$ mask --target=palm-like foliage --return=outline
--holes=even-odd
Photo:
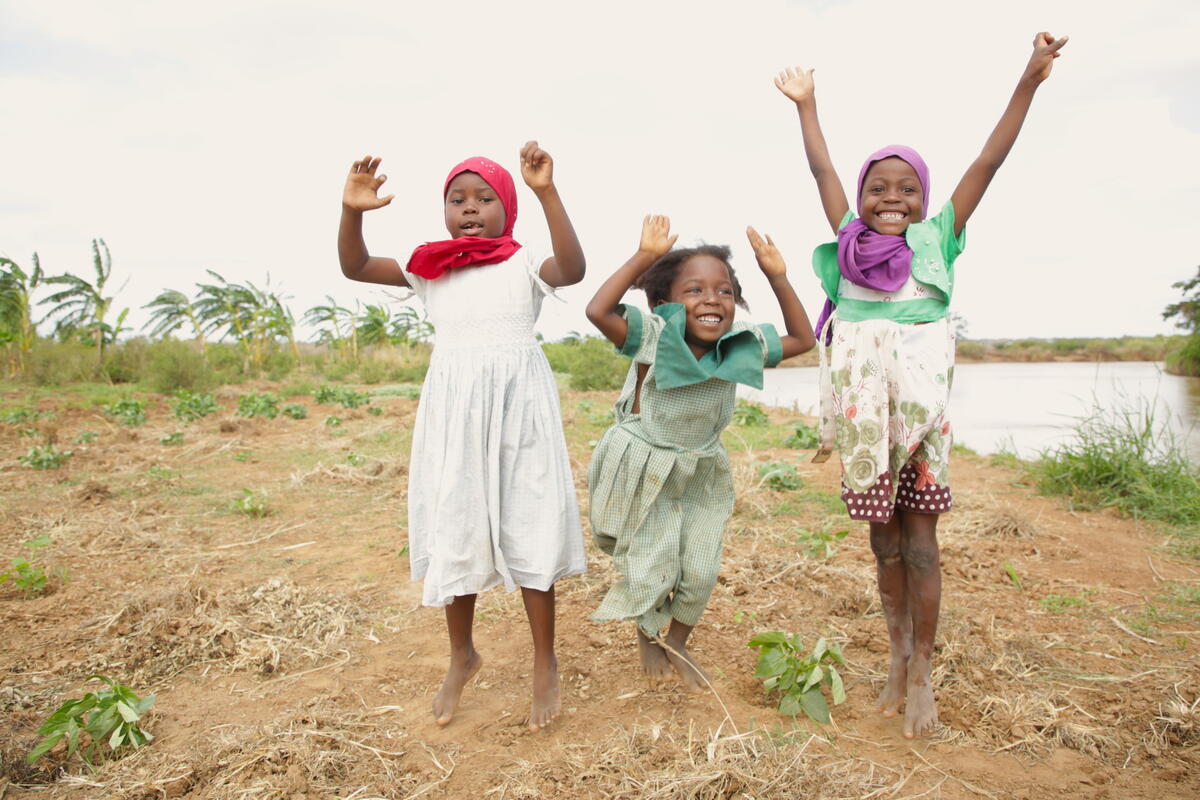
[[[193,307],[205,334],[218,334],[220,338],[232,337],[243,350],[245,372],[253,368],[261,372],[268,348],[280,337],[287,339],[295,357],[299,356],[294,334],[294,316],[277,293],[262,289],[249,282],[242,284],[229,282],[216,272],[207,270],[216,279],[216,283],[198,284],[199,292]]]
[[[67,287],[42,300],[40,304],[52,304],[46,318],[55,320],[55,332],[61,339],[81,332],[96,345],[98,361],[103,361],[105,345],[115,339],[117,331],[105,325],[105,317],[111,308],[114,298],[104,296],[105,287],[111,276],[112,268],[111,255],[103,239],[92,239],[93,266],[96,276],[94,281],[88,281],[70,273],[44,278],[46,283],[60,284]]]
[[[356,323],[357,313],[351,309],[338,305],[332,297],[327,295],[328,304],[312,307],[305,313],[303,320],[317,328],[317,340],[327,344],[337,351],[347,351],[352,362],[357,364],[359,339]]]
[[[190,326],[203,352],[205,347],[203,324],[196,307],[188,297],[181,292],[171,289],[165,289],[143,308],[152,309],[149,319],[142,329],[150,328],[150,337],[166,337],[180,329],[186,324]]]
[[[32,320],[32,294],[42,281],[43,275],[38,256],[35,252],[32,257],[33,269],[27,272],[12,260],[0,257],[0,343],[4,343],[7,354],[9,375],[19,375],[24,370],[24,357],[29,351],[36,336],[35,326]]]
[[[392,319],[391,323],[390,334],[392,341],[398,343],[422,342],[428,339],[433,335],[434,329],[428,318],[412,307],[404,306]]]

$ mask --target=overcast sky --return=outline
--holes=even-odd
[[[931,165],[933,209],[942,205],[997,120],[1029,56],[1035,31],[1072,37],[1037,96],[1019,141],[969,225],[953,304],[976,338],[1170,333],[1160,311],[1178,295],[1169,285],[1197,273],[1197,155],[1200,151],[1200,5],[1192,0],[1131,2],[1110,13],[1094,2],[918,2],[816,1],[535,3],[281,2],[74,2],[0,0],[0,253],[26,265],[35,250],[45,270],[91,276],[89,240],[104,236],[112,252],[119,307],[138,308],[165,287],[191,292],[206,270],[284,289],[297,316],[328,294],[344,304],[381,301],[381,290],[342,278],[334,249],[341,188],[349,163],[366,153],[381,155],[395,202],[367,216],[366,237],[371,253],[404,259],[420,242],[445,237],[439,188],[449,166],[470,155],[492,156],[517,174],[521,204],[516,236],[533,254],[548,254],[548,234],[537,200],[520,182],[516,153],[531,138],[553,154],[557,183],[588,257],[588,277],[545,308],[540,328],[548,338],[590,329],[582,309],[602,280],[635,250],[643,214],[668,213],[682,243],[730,243],[756,320],[777,321],[780,316],[742,233],[747,223],[772,234],[788,261],[792,280],[813,317],[822,299],[809,263],[813,246],[831,238],[802,151],[795,109],[772,85],[771,76],[789,64],[815,65],[819,111],[842,180],[852,182],[866,154],[893,141],[916,147]]]

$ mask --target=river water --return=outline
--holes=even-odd
[[[957,442],[985,454],[1007,449],[1027,458],[1070,440],[1080,418],[1088,415],[1096,407],[1109,411],[1154,408],[1156,426],[1169,425],[1170,431],[1186,448],[1191,461],[1200,465],[1200,378],[1167,375],[1155,362],[1057,363],[973,363],[956,365],[949,412]],[[739,386],[739,396],[765,404],[792,408],[801,413],[817,415],[818,371],[816,367],[766,370],[762,392]]]

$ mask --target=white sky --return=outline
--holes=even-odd
[[[421,241],[444,238],[439,187],[448,168],[469,154],[494,157],[517,175],[521,206],[516,235],[534,254],[547,255],[548,233],[535,197],[520,183],[515,156],[526,139],[535,138],[556,158],[556,180],[588,256],[588,278],[545,307],[539,328],[551,339],[573,329],[592,334],[582,309],[601,281],[635,250],[644,213],[668,213],[682,242],[730,243],[756,320],[778,321],[778,312],[744,237],[747,223],[772,234],[789,262],[793,282],[814,319],[822,298],[809,264],[812,247],[831,238],[805,164],[794,107],[770,83],[777,70],[792,64],[814,65],[826,138],[844,182],[853,182],[863,157],[884,143],[907,143],[922,152],[932,169],[932,208],[941,206],[999,117],[1041,29],[1072,38],[1037,97],[1021,137],[970,224],[953,307],[967,318],[972,338],[1170,333],[1160,311],[1178,295],[1169,285],[1196,273],[1196,154],[1200,152],[1200,5],[1192,0],[1107,4],[1091,2],[870,2],[863,0],[551,3],[266,2],[72,2],[0,0],[0,252],[26,266],[36,250],[46,271],[91,277],[89,239],[104,236],[113,254],[118,307],[133,306],[129,323],[145,322],[139,307],[165,287],[191,293],[209,267],[228,279],[283,287],[297,316],[328,294],[344,304],[381,301],[381,290],[342,278],[334,250],[341,186],[350,162],[366,153],[381,155],[396,201],[366,218],[370,251],[402,260]]]

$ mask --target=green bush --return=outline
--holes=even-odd
[[[90,381],[97,377],[97,370],[95,350],[72,340],[59,342],[48,339],[38,339],[32,346],[27,362],[26,378],[38,385],[56,386],[69,383]]]
[[[104,407],[104,413],[115,418],[124,425],[130,427],[135,427],[146,423],[147,418],[145,401],[126,396],[119,399],[115,402]]]
[[[796,449],[814,449],[818,447],[820,443],[820,435],[816,426],[811,426],[801,423],[796,425],[793,433],[785,440],[784,445],[789,448]]]
[[[570,375],[569,385],[571,389],[579,391],[620,389],[623,384],[630,365],[629,359],[618,354],[605,338],[589,337],[581,340],[570,340],[546,344],[542,346],[553,371]]]
[[[107,348],[103,372],[112,383],[135,383],[141,381],[148,373],[150,345],[145,338],[139,337]]]
[[[738,400],[732,418],[732,424],[747,427],[766,427],[770,421],[768,416],[759,405],[742,400]]]
[[[211,394],[198,394],[186,389],[180,389],[176,394],[176,400],[173,410],[174,418],[184,421],[193,421],[204,417],[215,412],[217,408],[215,397]]]
[[[147,382],[154,391],[164,394],[171,394],[181,390],[192,392],[203,392],[211,390],[221,382],[216,373],[197,346],[189,342],[167,340],[154,343],[149,353],[149,366]]]
[[[276,395],[269,393],[260,394],[253,392],[239,396],[238,407],[236,412],[238,416],[250,418],[255,417],[265,417],[273,420],[280,412],[278,407],[279,399]]]
[[[1181,345],[1168,352],[1165,360],[1167,372],[1177,375],[1196,377],[1200,377],[1200,334],[1185,339]]]

